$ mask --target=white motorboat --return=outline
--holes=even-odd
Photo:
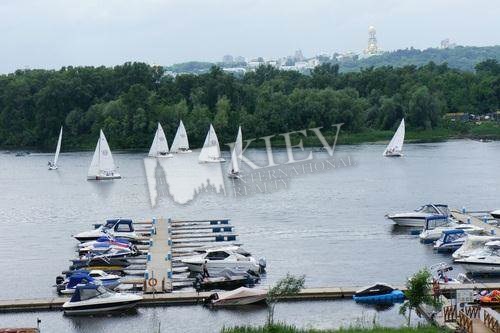
[[[397,225],[405,227],[424,227],[425,225],[426,218],[437,215],[444,216],[449,216],[449,210],[447,205],[439,204],[427,204],[419,208],[412,212],[403,213],[399,213],[387,215],[387,218],[391,219]]]
[[[134,307],[138,302],[142,300],[142,296],[131,294],[119,293],[111,291],[101,286],[93,284],[88,284],[83,286],[77,286],[75,291],[70,300],[64,303],[62,307],[65,314],[88,314],[103,313],[128,309]]]
[[[121,175],[117,171],[117,169],[113,159],[111,151],[105,136],[101,129],[99,139],[97,143],[96,147],[90,167],[88,171],[87,180],[103,180],[120,179]]]
[[[453,259],[456,260],[465,258],[476,255],[480,255],[486,252],[485,244],[491,241],[500,240],[499,236],[488,236],[468,235],[465,239],[463,244],[452,254]]]
[[[463,266],[464,270],[471,274],[476,275],[495,275],[500,274],[500,241],[493,241],[485,244],[485,249],[483,253],[469,256],[468,257],[455,260],[455,262],[460,264]]]
[[[265,300],[267,295],[267,291],[261,289],[257,289],[241,287],[232,291],[224,292],[220,292],[212,294],[206,301],[209,304],[215,307],[232,306],[238,306],[251,304],[261,302]]]
[[[383,154],[384,157],[399,157],[404,156],[402,152],[405,134],[405,123],[404,118],[403,118],[397,130],[386,148]]]
[[[434,243],[434,249],[438,252],[453,252],[460,248],[463,244],[467,238],[467,234],[462,230],[446,230],[441,233],[441,237]]]
[[[189,153],[193,152],[189,149],[189,143],[187,133],[183,123],[182,120],[181,120],[172,144],[170,151],[172,153]]]
[[[54,155],[54,160],[48,162],[48,169],[51,170],[57,170],[58,168],[58,160],[60,152],[62,139],[63,128],[61,125],[61,127],[56,148],[55,157]]]
[[[433,280],[442,284],[459,284],[468,283],[472,282],[465,274],[461,273],[457,275],[457,278],[450,277],[447,273],[453,270],[453,267],[446,263],[443,262],[430,266],[430,270],[433,274]]]
[[[251,256],[247,253],[243,254],[226,249],[212,249],[214,250],[209,250],[205,253],[200,255],[182,259],[181,262],[185,264],[191,272],[203,272],[203,266],[205,264],[209,273],[217,273],[225,269],[228,269],[240,271],[251,271],[258,274],[265,266],[265,262],[263,261],[258,262]]]
[[[168,142],[162,127],[160,123],[158,123],[157,132],[156,130],[155,136],[148,155],[149,157],[166,158],[170,158],[174,156],[169,152]]]
[[[468,234],[479,235],[484,233],[484,229],[480,227],[470,224],[460,224],[448,219],[448,217],[442,218],[440,224],[440,220],[437,220],[438,216],[435,216],[427,218],[426,223],[424,230],[420,233],[419,238],[422,243],[432,243],[440,239],[444,231],[461,230]]]
[[[208,132],[203,146],[199,156],[199,163],[218,163],[225,162],[225,159],[222,158],[221,155],[219,143],[217,136],[212,124],[211,124]]]
[[[138,240],[139,236],[134,229],[132,220],[126,219],[117,219],[113,220],[108,220],[105,224],[101,225],[94,230],[82,232],[72,236],[81,242],[92,241],[109,234],[110,236],[126,239],[129,241],[134,241]]]
[[[86,270],[78,270],[71,273],[73,274],[66,279],[59,275],[56,279],[56,283],[57,291],[62,294],[73,294],[75,291],[77,286],[85,285],[89,283],[93,283],[97,285],[102,285],[109,289],[113,289],[119,286],[121,282],[121,277],[117,275],[113,274],[109,274],[101,270],[91,270],[90,272]]]
[[[240,162],[242,154],[243,145],[242,140],[242,136],[241,125],[238,130],[238,132],[234,147],[232,150],[231,157],[231,162],[228,167],[228,177],[233,179],[237,179],[241,178],[240,169]]]
[[[495,210],[491,212],[490,211],[490,215],[494,218],[496,219],[500,219],[500,210]]]

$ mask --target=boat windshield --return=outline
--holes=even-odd
[[[431,205],[424,205],[426,206],[422,206],[415,211],[417,212],[433,214],[439,214],[439,213],[435,207]]]

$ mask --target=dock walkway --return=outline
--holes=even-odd
[[[147,293],[166,292],[172,291],[172,263],[171,244],[169,224],[164,218],[153,219],[153,231],[151,235],[151,241],[152,243],[150,247],[146,267],[146,282],[145,284],[146,288],[143,292]]]
[[[469,223],[476,226],[484,229],[488,234],[495,235],[500,235],[500,229],[498,226],[488,223],[483,219],[476,216],[472,213],[463,212],[459,210],[455,209],[451,209],[450,212],[451,216],[457,220],[463,223]]]

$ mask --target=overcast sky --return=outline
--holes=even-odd
[[[300,48],[306,57],[324,53],[359,51],[366,47],[368,26],[375,25],[380,48],[387,50],[410,47],[423,48],[438,46],[441,40],[448,37],[458,44],[479,46],[500,44],[500,2],[493,0],[315,0],[198,0],[0,0],[0,73],[7,73],[19,68],[58,68],[64,65],[114,65],[129,61],[141,61],[165,65],[192,60],[220,61],[224,54],[240,55],[250,58],[260,56],[270,58],[288,55]]]

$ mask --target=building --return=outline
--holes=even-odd
[[[374,26],[370,26],[368,30],[368,43],[367,47],[364,51],[364,54],[369,56],[379,54],[380,52],[379,47],[378,49],[376,34],[376,30]]]
[[[226,64],[231,63],[235,62],[234,61],[233,56],[231,55],[224,55],[222,59],[222,62]]]
[[[442,40],[440,44],[440,48],[443,49],[452,49],[456,47],[456,43],[451,43],[449,38],[445,38],[447,39]]]

